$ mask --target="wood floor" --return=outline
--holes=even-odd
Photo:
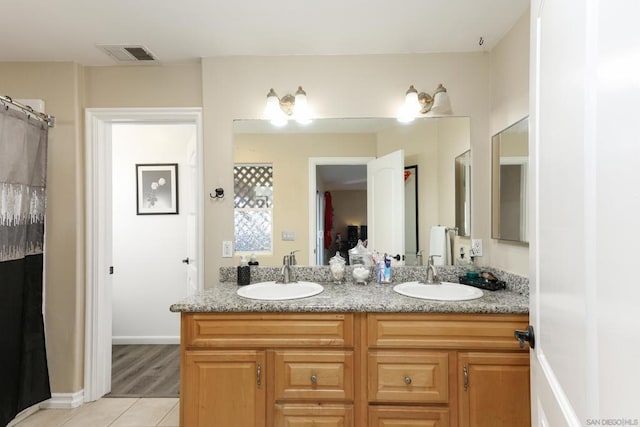
[[[179,397],[179,357],[180,349],[179,345],[113,345],[112,350],[112,391],[104,397]]]

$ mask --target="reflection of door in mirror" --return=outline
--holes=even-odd
[[[492,137],[493,152],[492,165],[492,237],[496,239],[521,242],[528,242],[528,193],[527,189],[528,171],[528,119],[525,118]]]
[[[400,255],[404,259],[405,237],[404,163],[404,150],[398,150],[380,157],[367,163],[367,213],[369,234],[368,249],[394,256]]]
[[[471,227],[471,151],[468,150],[455,158],[455,225],[458,229],[458,236],[470,237]]]

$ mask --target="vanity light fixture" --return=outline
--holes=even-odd
[[[290,116],[300,124],[306,124],[311,123],[312,119],[311,110],[308,103],[306,93],[300,85],[295,95],[287,94],[280,99],[272,87],[267,95],[267,102],[264,113],[264,117],[268,120],[275,126],[281,127],[286,125]]]
[[[448,115],[452,114],[450,101],[445,87],[440,83],[432,95],[422,92],[418,92],[412,84],[405,94],[405,102],[401,107],[397,117],[399,122],[407,123],[412,121],[420,114],[427,114],[430,116],[435,116]]]

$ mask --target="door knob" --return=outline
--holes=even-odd
[[[190,264],[190,260],[188,257],[184,259],[183,258],[182,263],[188,264],[186,265]]]
[[[531,349],[535,349],[535,337],[533,325],[529,325],[527,330],[515,330],[514,333],[515,338],[519,341],[520,348],[525,348],[525,341],[528,342]]]

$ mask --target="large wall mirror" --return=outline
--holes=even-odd
[[[528,234],[528,202],[529,198],[527,185],[528,181],[528,134],[528,118],[526,117],[492,137],[492,238],[496,239],[526,243],[529,239]]]
[[[394,118],[338,119],[319,119],[304,127],[291,121],[285,128],[277,128],[262,120],[234,120],[234,177],[235,187],[234,220],[237,251],[255,252],[261,265],[281,265],[284,254],[297,250],[297,264],[306,265],[326,264],[335,253],[346,250],[359,239],[370,238],[371,231],[366,209],[371,197],[367,189],[367,163],[400,152],[403,159],[399,176],[403,177],[404,189],[401,208],[404,231],[404,253],[407,265],[415,265],[418,261],[417,253],[423,250],[428,253],[430,228],[436,225],[455,226],[455,157],[470,149],[470,122],[468,117],[447,117],[443,118],[420,118],[409,124],[401,124]],[[400,200],[380,192],[377,196],[377,206],[393,205],[392,200]],[[251,250],[252,245],[264,249],[260,252]]]

